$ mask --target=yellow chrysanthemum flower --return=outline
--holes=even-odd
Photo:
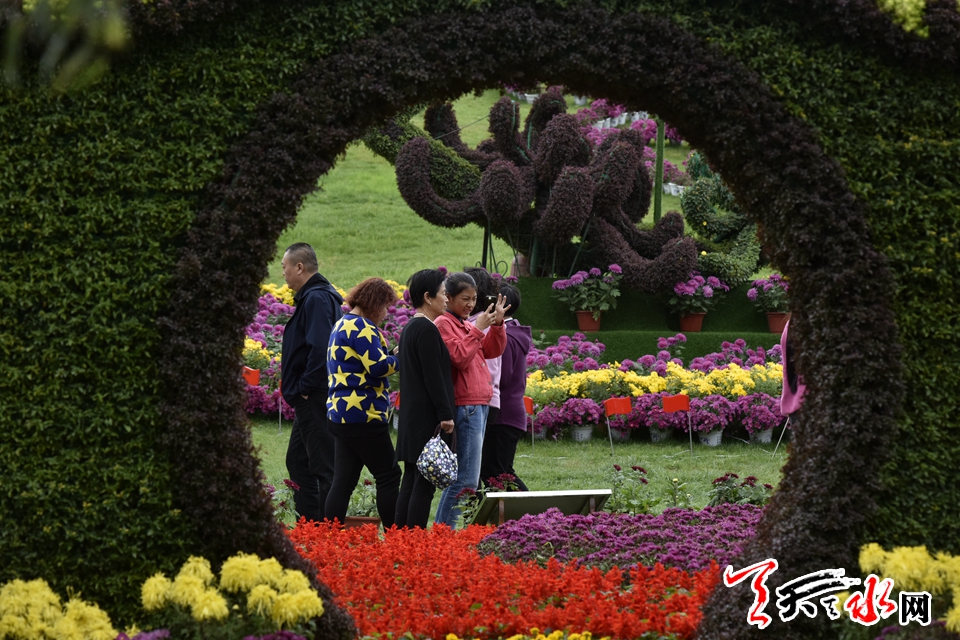
[[[194,619],[198,621],[213,620],[224,620],[229,614],[229,610],[225,598],[215,589],[207,589],[198,595],[192,604],[191,609],[191,614]]]
[[[200,596],[206,589],[206,585],[202,579],[196,576],[186,575],[178,575],[174,581],[170,590],[169,595],[171,601],[182,606],[187,607],[191,606]]]
[[[141,603],[145,610],[150,611],[154,611],[163,607],[168,601],[173,584],[163,573],[157,573],[145,581],[141,588]]]
[[[954,588],[960,587],[960,556],[952,556],[945,553],[941,552],[937,554],[936,559],[939,570],[943,577],[946,583],[954,586]]]
[[[58,595],[54,593],[45,580],[41,579],[26,581],[16,579],[0,588],[0,618],[5,618],[9,616],[16,619],[22,619],[28,628],[31,624],[40,623],[50,626],[62,617],[61,601]],[[19,622],[7,621],[8,625],[19,627]],[[13,637],[17,636],[11,633]]]
[[[904,590],[920,590],[926,588],[925,582],[931,574],[929,565],[933,560],[927,552],[924,546],[918,547],[897,547],[892,552],[888,553],[882,571],[885,577],[893,578],[898,587]],[[943,586],[941,580],[940,591]]]
[[[27,622],[25,618],[9,614],[4,615],[0,615],[0,638],[18,638],[41,637],[36,634],[32,635],[31,627]]]
[[[309,580],[303,572],[295,570],[285,569],[279,581],[276,585],[280,592],[285,593],[297,593],[301,591],[313,591]]]
[[[114,640],[119,633],[112,625],[108,615],[95,604],[90,604],[78,599],[72,599],[67,602],[62,618],[54,626],[54,636],[60,640]]]
[[[947,613],[945,618],[946,628],[949,632],[960,633],[960,606],[953,606]]]
[[[264,584],[260,584],[251,589],[247,598],[247,607],[249,612],[262,617],[268,617],[271,611],[278,594],[272,587]]]
[[[277,587],[282,577],[284,568],[275,557],[260,560],[258,571],[258,584],[268,584]]]
[[[200,578],[205,586],[212,584],[214,580],[214,575],[212,571],[210,562],[205,558],[191,555],[181,568],[176,578],[183,576],[190,576]]]
[[[885,563],[887,554],[879,544],[875,543],[870,543],[861,547],[859,558],[859,564],[862,571],[866,573],[880,573]]]
[[[385,279],[385,282],[393,288],[396,293],[398,297],[402,299],[403,295],[407,288],[406,286],[395,281],[389,279]]]
[[[265,284],[260,286],[261,295],[269,293],[283,303],[292,306],[294,303],[295,292],[285,284],[280,286],[271,283],[269,284]]]
[[[259,584],[260,574],[259,570],[260,558],[253,554],[238,553],[225,561],[221,569],[220,587],[230,592],[248,591]]]
[[[323,602],[318,593],[311,588],[307,588],[293,594],[294,603],[301,613],[303,620],[307,620],[313,618],[322,616],[324,612]]]
[[[306,618],[304,618],[300,609],[300,604],[297,594],[280,593],[276,598],[273,603],[270,614],[271,619],[281,628],[286,625],[292,625]]]

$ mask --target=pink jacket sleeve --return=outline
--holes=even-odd
[[[505,349],[507,337],[505,328],[502,324],[497,326],[490,326],[487,332],[483,337],[482,344],[483,358],[490,359],[496,358],[502,355]]]

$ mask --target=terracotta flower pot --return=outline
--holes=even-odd
[[[789,313],[785,312],[766,312],[769,330],[772,333],[782,334],[784,328],[789,317]]]
[[[693,313],[690,313],[680,316],[680,330],[683,332],[700,332],[702,327],[703,320],[706,313],[702,312],[697,312]]]
[[[579,330],[586,332],[595,332],[600,330],[600,317],[594,319],[594,312],[579,310],[575,312],[577,317]]]

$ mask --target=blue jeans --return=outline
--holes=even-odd
[[[456,406],[455,429],[457,441],[458,477],[455,483],[443,490],[435,518],[435,522],[442,522],[453,528],[461,511],[457,506],[459,501],[457,495],[466,488],[476,490],[479,484],[482,449],[487,416],[489,408],[487,405]]]

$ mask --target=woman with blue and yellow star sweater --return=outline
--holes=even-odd
[[[333,327],[327,352],[327,367],[329,386],[327,409],[330,429],[335,438],[334,477],[325,506],[326,517],[344,522],[351,496],[365,465],[375,478],[377,510],[385,529],[394,524],[401,472],[397,463],[387,421],[389,376],[398,369],[397,356],[388,353],[386,342],[378,327],[397,298],[394,289],[381,278],[369,278],[356,286],[347,294],[346,303],[352,308]]]

